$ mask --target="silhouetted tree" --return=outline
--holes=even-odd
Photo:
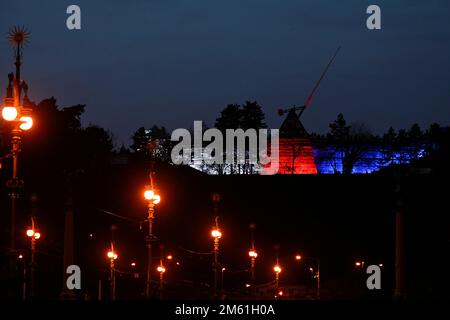
[[[250,129],[257,129],[266,128],[265,117],[261,107],[256,101],[247,101],[243,106],[236,104],[229,104],[226,108],[222,110],[220,115],[216,120],[215,127],[224,133],[224,144],[226,144],[226,129],[241,129],[245,130]],[[246,143],[245,158],[245,164],[229,165],[231,175],[232,174],[254,174],[254,165],[249,163],[249,157],[247,144]],[[225,172],[226,165],[219,165],[214,167],[220,175]],[[236,148],[234,151],[234,155],[236,158]],[[227,155],[224,154],[224,160]]]
[[[424,143],[424,135],[420,127],[417,123],[416,123],[411,126],[407,133],[407,145],[405,149],[408,155],[409,161],[413,161],[418,159],[421,155],[424,149],[423,147]]]
[[[224,133],[226,129],[236,129],[241,127],[242,110],[240,105],[236,104],[228,104],[226,108],[221,111],[220,116],[216,120],[215,127],[220,130]]]
[[[129,147],[136,153],[138,153],[147,154],[148,150],[148,145],[151,137],[150,136],[150,130],[145,129],[144,127],[139,127],[134,133],[132,137],[133,142],[131,146]]]
[[[255,101],[246,101],[242,108],[241,115],[240,127],[245,130],[250,128],[257,129],[266,128],[265,117],[260,105]]]
[[[137,154],[145,158],[166,162],[170,162],[170,153],[172,144],[170,140],[170,136],[165,127],[164,126],[160,127],[155,125],[149,129],[143,128],[145,127],[140,127],[132,136],[133,143],[130,148]]]
[[[364,159],[364,157],[369,149],[373,138],[373,136],[366,126],[362,124],[358,124],[348,125],[343,115],[344,114],[339,114],[336,120],[329,124],[330,130],[327,136],[327,140],[332,148],[331,157],[333,159],[339,159],[342,166],[342,174],[351,174],[356,164]],[[336,172],[337,170],[338,172],[336,164],[333,164]]]
[[[95,125],[92,125],[85,128],[82,132],[84,140],[83,143],[86,149],[86,152],[92,155],[96,155],[99,154],[104,155],[110,153],[113,149],[114,145],[113,144],[113,137],[111,133],[103,128]]]
[[[46,163],[45,169],[50,168],[54,172],[65,172],[85,170],[101,163],[93,164],[93,162],[106,161],[109,154],[113,148],[113,138],[111,133],[101,127],[93,125],[83,128],[81,124],[81,117],[85,110],[85,105],[76,105],[71,107],[59,108],[57,104],[56,99],[52,97],[44,100],[33,107],[33,116],[35,120],[31,131],[24,133],[23,145],[24,161],[32,162],[28,168],[35,167],[39,164]]]
[[[425,149],[426,154],[429,155],[435,150],[439,148],[439,147],[443,141],[442,129],[440,125],[436,123],[432,123],[428,129],[426,131],[424,135],[425,135],[426,142]]]
[[[397,150],[396,145],[397,133],[393,127],[390,127],[386,133],[384,133],[381,139],[381,150],[382,158],[377,160],[377,164],[379,168],[385,167],[385,166],[390,164],[395,160],[396,156],[396,152]]]

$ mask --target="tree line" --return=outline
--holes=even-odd
[[[167,163],[171,162],[170,152],[174,144],[170,139],[170,132],[163,126],[140,127],[132,134],[132,143],[130,147],[114,148],[114,136],[110,131],[95,125],[81,126],[81,118],[85,110],[85,105],[78,105],[62,108],[58,106],[56,99],[52,97],[34,105],[33,114],[36,121],[32,130],[24,133],[23,145],[24,161],[30,162],[31,168],[43,160],[53,172],[63,172],[67,173],[97,171],[98,166],[103,167],[105,162],[109,161],[111,155],[115,153],[131,155],[139,161],[153,160]],[[325,134],[310,133],[310,138],[313,145],[326,151],[322,153],[323,161],[329,161],[337,173],[350,174],[357,163],[364,161],[376,161],[380,168],[392,164],[405,164],[430,155],[443,143],[443,129],[435,122],[426,129],[422,129],[416,122],[408,129],[395,129],[391,127],[381,135],[375,135],[364,124],[358,123],[349,124],[342,113],[329,124],[329,131]],[[225,133],[225,129],[259,129],[267,127],[264,113],[260,104],[256,101],[247,101],[242,104],[228,104],[217,116],[214,127]],[[203,168],[221,174],[254,174],[255,170],[249,165],[227,167],[225,165]],[[3,158],[8,155],[10,148],[11,131],[6,122],[1,122],[0,151]],[[376,159],[368,159],[370,151],[377,147],[383,156]]]
[[[381,135],[373,134],[369,128],[362,123],[355,123],[349,124],[341,112],[329,125],[329,131],[324,134],[313,133],[308,134],[314,147],[324,150],[320,154],[320,161],[328,161],[333,168],[335,173],[351,174],[358,163],[371,161],[381,168],[393,164],[407,164],[429,155],[438,147],[438,143],[442,134],[442,129],[439,124],[434,123],[424,130],[415,122],[409,129],[401,129],[397,130],[391,127]],[[265,116],[262,108],[257,101],[247,101],[243,104],[229,104],[221,111],[215,121],[214,127],[225,133],[225,129],[257,129],[266,128]],[[132,136],[133,143],[131,147],[133,152],[142,156],[165,162],[170,162],[170,151],[173,144],[170,140],[170,134],[164,126],[160,127],[156,125],[148,129],[141,127]],[[221,174],[252,174],[256,172],[253,167],[247,164],[241,165],[225,165],[203,165],[199,168],[205,171]],[[301,155],[301,145],[293,152],[292,156]],[[380,155],[375,159],[370,154],[376,149]]]

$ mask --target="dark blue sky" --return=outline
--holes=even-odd
[[[29,82],[31,98],[36,101],[54,95],[62,107],[85,102],[87,106],[84,124],[95,123],[109,129],[116,135],[118,144],[127,143],[133,131],[140,126],[164,125],[171,129],[192,126],[193,120],[204,120],[211,126],[220,110],[228,103],[242,103],[248,99],[256,99],[263,107],[270,127],[278,127],[281,121],[276,112],[277,108],[302,103],[336,47],[342,45],[342,50],[303,118],[304,125],[309,131],[324,132],[339,112],[343,112],[350,122],[365,122],[376,134],[390,127],[408,127],[415,121],[426,127],[432,122],[450,125],[450,1],[416,0],[363,1],[285,0],[195,0],[57,1],[0,1],[0,33],[6,34],[9,27],[15,24],[25,24],[33,33],[24,55],[23,77]],[[6,40],[1,40],[0,46],[0,84],[3,95],[8,73],[13,70],[11,50]],[[69,31],[66,27],[66,7],[77,3],[82,9],[82,31]],[[382,10],[382,31],[366,30],[366,9],[369,4],[378,4]]]

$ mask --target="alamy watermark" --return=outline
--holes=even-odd
[[[81,268],[77,265],[69,265],[66,269],[66,274],[68,274],[66,281],[66,285],[67,289],[71,290],[78,289],[76,290],[81,290]]]
[[[225,129],[225,138],[223,132],[216,128],[207,129],[203,133],[203,125],[202,121],[194,121],[193,138],[190,131],[186,129],[180,128],[173,131],[170,140],[178,142],[172,149],[171,154],[171,159],[174,164],[180,164],[191,165],[195,159],[207,165],[256,165],[262,167],[261,174],[277,174],[279,167],[279,129],[248,129],[244,131],[243,129]],[[204,142],[210,142],[205,147]],[[270,138],[270,146],[267,145]]]
[[[66,12],[69,16],[66,19],[66,25],[67,29],[72,30],[81,30],[81,9],[79,5],[72,4],[67,7]],[[366,10],[366,13],[370,15],[366,21],[366,27],[370,30],[381,30],[381,8],[377,5],[369,5]]]

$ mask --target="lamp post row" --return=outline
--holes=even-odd
[[[152,279],[152,241],[154,240],[153,229],[155,207],[161,200],[161,196],[155,193],[153,187],[147,186],[144,192],[144,197],[148,202],[147,208],[149,233],[146,239],[148,251],[146,290],[146,297],[151,299],[152,295],[151,283]],[[221,290],[223,293],[224,285],[224,273],[226,268],[221,266],[219,259],[220,240],[222,236],[222,232],[219,227],[219,218],[217,206],[220,198],[216,195],[213,195],[214,207],[214,216],[215,224],[211,232],[213,240],[213,262],[212,267],[214,279],[213,280],[213,297],[218,298],[218,289],[219,267],[221,271]],[[250,224],[251,236],[251,247],[248,253],[250,260],[250,269],[251,291],[254,295],[255,277],[255,265],[258,254],[255,248],[254,234],[255,224]],[[115,277],[114,262],[117,258],[117,252],[114,250],[113,243],[111,243],[111,249],[108,253],[108,258],[110,258],[110,292],[111,299],[115,300],[116,296],[115,291]],[[279,288],[280,274],[283,270],[279,262],[278,254],[279,246],[276,246],[276,263],[273,269],[275,276],[276,297],[282,296],[283,292]],[[163,299],[163,289],[164,273],[167,271],[163,264],[163,247],[160,246],[161,251],[159,264],[156,269],[159,274],[159,298]],[[317,299],[320,299],[320,262],[317,258],[301,256],[297,254],[294,259],[298,261],[305,259],[315,260],[317,269],[315,276],[316,281]],[[170,254],[167,259],[173,259]]]

